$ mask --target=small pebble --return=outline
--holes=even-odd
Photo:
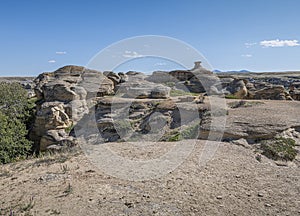
[[[258,194],[258,197],[263,197],[264,196],[260,191]]]
[[[266,207],[271,207],[271,204],[265,204]]]

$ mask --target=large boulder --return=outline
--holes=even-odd
[[[248,91],[244,80],[236,79],[235,79],[231,82],[230,82],[226,88],[226,92],[227,91],[231,94],[235,96],[236,98],[240,98],[241,99],[246,97],[248,93]]]
[[[101,73],[101,72],[84,68],[79,66],[66,66],[59,69],[52,73],[44,73],[38,76],[35,80],[36,85],[35,90],[38,99],[44,99],[48,101],[56,101],[69,102],[73,100],[81,99],[87,95],[88,96],[86,97],[109,95],[114,93],[114,86],[113,82]],[[80,92],[75,92],[80,89],[79,86],[82,87]],[[81,91],[83,87],[85,91]],[[81,96],[82,93],[86,95]]]
[[[76,144],[76,139],[68,134],[65,130],[49,130],[41,137],[40,142],[39,149],[40,151],[51,150],[59,150],[63,148],[75,146],[77,143]]]
[[[275,85],[264,83],[260,83],[256,85],[255,84],[256,90],[254,91],[249,91],[248,99],[259,99],[282,100],[286,100],[288,97],[289,96],[287,92],[284,87],[285,86],[279,85]]]
[[[293,90],[289,92],[292,99],[296,100],[300,100],[300,90]]]

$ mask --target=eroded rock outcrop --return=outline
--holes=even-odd
[[[256,82],[252,83],[247,80],[243,80],[235,77],[230,77],[232,78],[222,78],[221,80],[223,87],[223,91],[227,96],[228,94],[237,99],[248,99],[269,100],[292,100],[290,94],[287,90],[283,85],[276,85],[264,82]]]
[[[78,66],[66,66],[51,73],[43,73],[35,79],[35,93],[38,99],[36,116],[33,129],[30,135],[31,139],[35,141],[38,150],[57,149],[66,146],[74,146],[77,141],[72,130],[74,126],[78,126],[78,131],[90,139],[100,133],[100,139],[104,142],[125,140],[141,136],[150,140],[154,137],[161,141],[176,140],[182,135],[180,131],[182,127],[188,130],[189,135],[195,128],[192,124],[195,120],[200,129],[200,134],[199,138],[206,139],[211,130],[217,130],[213,133],[222,133],[224,139],[244,139],[251,142],[251,140],[271,138],[287,129],[298,126],[299,119],[295,116],[291,117],[290,113],[282,114],[286,108],[280,104],[273,109],[266,105],[249,106],[242,107],[247,103],[242,103],[227,111],[226,107],[220,107],[220,119],[217,113],[215,121],[224,121],[224,115],[228,116],[225,131],[217,131],[218,127],[211,129],[211,116],[205,114],[210,113],[209,95],[221,99],[223,93],[239,99],[300,100],[300,91],[298,83],[292,83],[288,92],[286,85],[279,85],[231,75],[222,76],[218,77],[202,67],[199,62],[192,70],[180,70],[168,72],[156,72],[149,76],[139,72],[115,73],[110,71],[102,73],[98,71],[86,69]],[[128,131],[132,131],[135,136],[127,137]],[[271,80],[280,83],[278,79]],[[296,106],[293,102],[291,106]]]
[[[75,139],[68,134],[76,122],[81,119],[84,114],[88,113],[87,99],[107,95],[114,94],[114,85],[112,81],[106,77],[100,72],[83,68],[85,67],[73,66],[65,66],[52,73],[44,73],[38,76],[35,81],[36,85],[35,90],[38,99],[36,117],[33,128],[31,132],[30,137],[35,141],[36,145],[39,150],[45,150],[50,146],[63,146],[67,144],[70,145],[75,145]]]
[[[171,91],[170,87],[161,84],[150,82],[146,80],[146,76],[142,74],[135,74],[131,75],[127,75],[127,81],[125,82],[120,83],[116,86],[117,90],[116,94],[121,96],[122,97],[129,98],[146,99],[144,98],[161,99],[166,99],[170,97],[170,91]]]

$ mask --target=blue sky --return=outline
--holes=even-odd
[[[250,0],[184,0],[149,0],[100,0],[96,1],[88,0],[53,0],[49,1],[43,0],[6,0],[0,2],[0,25],[1,29],[0,40],[0,57],[1,61],[0,76],[20,75],[25,76],[34,76],[46,71],[52,71],[62,66],[71,64],[80,65],[87,65],[91,58],[101,50],[113,43],[126,38],[142,35],[160,35],[172,37],[185,42],[201,52],[210,63],[213,69],[228,70],[235,70],[246,69],[256,71],[275,71],[300,70],[300,45],[300,16],[299,12],[300,0]],[[157,69],[169,69],[157,67],[162,65],[156,64]]]

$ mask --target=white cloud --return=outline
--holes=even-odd
[[[48,63],[55,63],[57,61],[55,60],[51,59],[53,60],[49,60]]]
[[[247,58],[251,58],[252,56],[252,54],[244,54],[240,56]]]
[[[59,55],[64,55],[68,53],[65,51],[57,51],[56,54]]]
[[[164,62],[157,62],[157,64],[156,62],[154,66],[164,66],[168,64]]]
[[[252,43],[245,43],[246,48],[249,48],[257,44],[256,42]]]
[[[264,47],[284,47],[286,46],[290,47],[299,46],[298,40],[281,40],[277,39],[275,40],[265,40],[260,42],[260,45]]]
[[[123,57],[128,58],[136,58],[143,57],[143,55],[139,54],[135,51],[125,51],[125,54],[124,52]]]

